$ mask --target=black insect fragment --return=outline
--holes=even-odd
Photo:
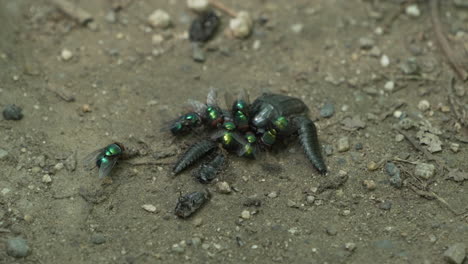
[[[195,172],[195,176],[197,180],[201,183],[205,184],[209,183],[215,179],[217,175],[217,174],[222,168],[225,163],[225,156],[222,154],[217,154],[212,160],[207,163],[202,165],[199,170]]]
[[[179,197],[174,213],[179,217],[182,218],[186,218],[193,214],[194,213],[199,209],[209,200],[210,196],[209,192],[205,191],[201,192],[197,191]]]
[[[189,32],[189,37],[190,41],[195,42],[205,42],[209,40],[213,37],[216,32],[220,22],[219,17],[212,11],[210,11],[202,14],[193,21],[190,27]]]
[[[3,113],[3,117],[7,120],[20,120],[23,118],[22,109],[21,107],[17,106],[14,104],[10,105],[8,105],[4,108]]]

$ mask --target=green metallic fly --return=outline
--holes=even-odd
[[[85,157],[83,162],[86,169],[91,170],[97,167],[99,168],[99,178],[101,179],[109,175],[112,169],[115,165],[119,159],[121,159],[125,151],[125,147],[121,143],[115,142],[103,148],[97,150],[89,154]]]

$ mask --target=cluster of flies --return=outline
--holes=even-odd
[[[322,157],[315,125],[307,116],[308,109],[304,102],[297,98],[280,94],[268,93],[263,94],[250,103],[246,92],[241,92],[234,100],[227,92],[225,96],[227,109],[223,109],[218,105],[217,92],[211,88],[205,103],[189,99],[190,111],[171,121],[167,128],[176,138],[194,132],[207,131],[209,136],[196,142],[187,149],[176,162],[172,170],[174,175],[180,173],[203,158],[208,158],[206,162],[201,164],[194,174],[199,182],[205,184],[212,182],[223,167],[226,161],[226,153],[235,153],[239,156],[254,160],[261,151],[270,149],[279,141],[293,137],[298,137],[306,156],[319,173],[326,174],[327,168]],[[89,169],[99,167],[99,177],[102,178],[108,175],[118,160],[127,157],[125,147],[120,143],[115,142],[88,155],[85,159],[85,163]],[[211,197],[207,191],[193,192],[179,197],[175,210],[175,214],[182,218],[188,217],[203,205]]]
[[[317,170],[322,174],[326,173],[327,169],[322,157],[315,125],[307,116],[308,108],[301,99],[279,94],[269,93],[263,94],[250,103],[246,92],[241,92],[234,101],[228,93],[225,97],[226,109],[219,108],[216,91],[212,88],[207,97],[206,103],[193,100],[189,101],[191,111],[180,116],[171,122],[167,128],[174,136],[181,136],[196,131],[207,131],[210,136],[191,145],[187,150],[176,162],[172,170],[174,175],[180,173],[198,161],[208,156],[208,161],[202,164],[194,173],[196,178],[200,183],[207,184],[213,181],[226,162],[226,153],[235,153],[239,156],[254,160],[262,150],[269,150],[279,141],[293,137],[298,137],[306,156]],[[108,176],[118,160],[132,157],[135,153],[125,148],[122,143],[115,142],[105,147],[97,150],[84,157],[84,164],[87,169],[99,168],[99,179]],[[219,27],[220,19],[212,10],[199,15],[192,23],[189,30],[189,38],[195,47],[211,39]],[[209,200],[211,194],[207,191],[189,193],[179,197],[174,213],[181,218],[187,218],[200,208]]]

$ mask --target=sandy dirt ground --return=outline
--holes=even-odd
[[[222,0],[231,9],[249,11],[254,21],[253,32],[246,39],[234,39],[225,33],[231,17],[218,10],[222,23],[215,37],[203,47],[205,62],[194,62],[187,32],[195,14],[187,8],[186,1],[135,1],[90,0],[70,1],[88,12],[95,19],[85,27],[61,11],[50,1],[2,1],[0,5],[0,109],[12,104],[22,107],[22,120],[0,120],[0,263],[380,263],[468,263],[465,257],[468,244],[468,173],[467,85],[447,62],[434,29],[429,1],[337,0],[239,0]],[[201,132],[177,139],[161,128],[186,110],[186,99],[204,100],[210,88],[235,94],[246,88],[252,100],[265,91],[299,97],[310,107],[309,116],[316,124],[329,173],[323,177],[312,167],[296,140],[250,160],[230,155],[228,164],[213,184],[203,185],[196,181],[190,169],[175,177],[171,175],[172,164],[193,143],[208,135]],[[462,68],[467,70],[468,10],[461,1],[443,0],[436,8],[443,33]],[[84,170],[82,160],[87,154],[116,141],[139,150],[139,156],[127,162],[162,163],[136,166],[121,161],[107,180],[98,179],[97,171]],[[206,189],[212,193],[212,199],[189,219],[179,219],[173,213],[180,194]],[[165,10],[171,17],[171,26],[165,30],[148,25],[148,16],[156,9]],[[219,190],[219,182],[226,182],[232,190],[228,195]]]

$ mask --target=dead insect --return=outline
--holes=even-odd
[[[177,204],[174,211],[175,215],[176,215],[181,218],[187,218],[190,216],[203,206],[210,198],[210,193],[207,191],[196,191],[179,197],[178,200]]]

